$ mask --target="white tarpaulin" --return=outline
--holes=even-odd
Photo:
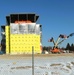
[[[10,25],[10,30],[11,34],[17,34],[19,32],[19,28],[18,24],[12,23]]]
[[[28,25],[25,23],[21,23],[23,24],[19,24],[19,32],[20,34],[24,34],[28,33]]]
[[[35,31],[36,23],[28,23],[28,33],[35,33]]]
[[[35,31],[36,34],[40,34],[40,24],[36,24]]]
[[[16,23],[11,23],[10,26],[10,30],[11,34],[29,34],[27,33],[32,34],[40,34],[40,24],[32,23],[20,23],[22,24]]]

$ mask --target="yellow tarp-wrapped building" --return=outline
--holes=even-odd
[[[41,41],[42,37],[41,36],[42,32],[41,27],[43,25],[39,24],[36,23],[39,17],[38,15],[34,14],[11,14],[8,16],[6,16],[7,24],[5,27],[5,38],[6,42],[5,40],[6,47],[5,52],[7,54],[32,54],[32,47],[34,47],[34,53],[41,53],[42,52],[41,48],[42,49],[40,45],[41,45]]]

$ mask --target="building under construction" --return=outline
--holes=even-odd
[[[6,25],[2,25],[1,28],[1,33],[2,37],[1,44],[2,45],[1,49],[4,53],[9,54],[31,54],[32,52],[32,47],[34,47],[34,53],[41,53],[42,47],[41,49],[42,34],[42,25],[38,23],[37,22],[39,18],[39,16],[38,15],[29,13],[30,14],[11,14],[8,16],[6,16],[6,22],[7,24]]]

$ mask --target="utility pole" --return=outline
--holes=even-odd
[[[32,75],[34,75],[34,46],[32,46]]]

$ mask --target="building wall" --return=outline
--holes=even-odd
[[[9,54],[9,26],[5,26],[5,30],[6,38],[6,54]]]
[[[7,26],[5,27],[6,37],[6,54],[10,54],[8,53],[13,54],[31,54],[32,52],[32,46],[34,46],[34,52],[37,53],[41,53],[40,46],[40,35],[34,34],[9,34],[9,26]]]
[[[10,50],[11,54],[21,53],[19,54],[26,53],[30,53],[28,54],[32,53],[32,46],[34,46],[35,53],[41,53],[40,50],[40,35],[30,34],[11,34],[10,37]]]

